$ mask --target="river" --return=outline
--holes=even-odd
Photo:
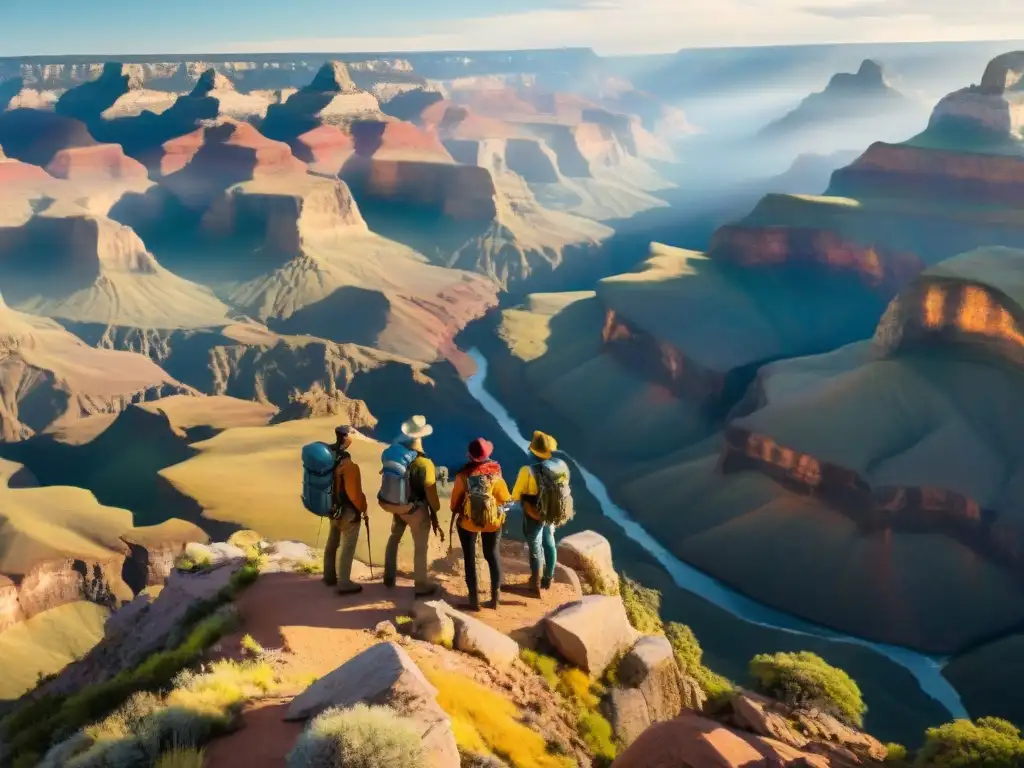
[[[734,590],[674,556],[621,508],[613,502],[604,483],[573,459],[588,490],[597,501],[604,515],[619,527],[625,535],[649,552],[667,572],[678,587],[702,598],[747,623],[796,635],[814,637],[831,642],[855,645],[871,649],[908,670],[915,678],[923,691],[945,707],[954,718],[968,718],[967,713],[956,690],[941,673],[947,659],[931,656],[901,647],[878,643],[842,633],[772,608]],[[529,443],[508,411],[485,387],[488,365],[486,358],[475,348],[467,352],[476,365],[476,372],[466,381],[470,394],[498,423],[507,436],[525,452]]]

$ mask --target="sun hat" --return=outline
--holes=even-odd
[[[401,425],[401,431],[404,436],[409,439],[423,438],[433,434],[433,427],[427,423],[425,416],[421,415],[414,415]]]
[[[534,432],[533,436],[528,449],[538,458],[544,460],[549,459],[557,448],[557,442],[555,438],[538,430]]]
[[[483,462],[490,458],[493,451],[493,444],[489,441],[483,438],[478,438],[469,443],[467,454],[470,460],[476,462]]]

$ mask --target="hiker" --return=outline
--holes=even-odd
[[[336,441],[330,447],[337,458],[333,475],[333,514],[324,553],[324,567],[323,582],[329,586],[336,586],[339,594],[357,594],[364,588],[351,580],[351,571],[360,533],[360,526],[367,513],[367,501],[362,489],[360,469],[348,452],[355,435],[354,429],[348,426],[340,426],[335,429]]]
[[[452,524],[458,523],[458,534],[464,556],[466,581],[469,599],[463,608],[470,611],[480,611],[476,561],[476,547],[478,536],[481,540],[483,553],[490,572],[491,598],[486,607],[493,609],[498,607],[502,581],[499,551],[502,529],[507,514],[505,507],[511,500],[510,492],[502,476],[500,465],[490,459],[494,445],[481,437],[469,443],[467,454],[468,463],[456,474],[451,497]]]
[[[538,461],[520,468],[511,498],[520,502],[523,510],[524,534],[529,547],[531,576],[529,588],[534,597],[541,597],[541,590],[550,589],[557,558],[554,530],[572,519],[574,512],[569,482],[570,476],[568,465],[561,459],[552,456],[558,444],[554,437],[535,430],[528,450]]]
[[[439,587],[428,578],[427,566],[429,539],[432,528],[444,541],[437,519],[440,506],[436,485],[436,469],[432,461],[425,455],[422,440],[433,433],[433,428],[422,415],[415,415],[401,425],[402,435],[382,454],[381,489],[378,500],[382,508],[394,514],[390,535],[385,552],[384,585],[389,588],[394,587],[397,579],[397,561],[399,545],[407,528],[411,530],[414,547],[414,566],[415,596],[420,597],[433,595]]]

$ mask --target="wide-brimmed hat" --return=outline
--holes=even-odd
[[[478,438],[470,442],[467,451],[467,456],[471,461],[482,462],[490,458],[493,451],[493,444],[484,438]]]
[[[540,431],[535,431],[529,446],[530,451],[537,457],[541,459],[549,459],[557,448],[557,442],[555,438],[547,434]]]
[[[425,416],[421,415],[414,415],[401,425],[401,431],[404,436],[410,439],[414,439],[427,437],[433,433],[433,427],[427,423]]]

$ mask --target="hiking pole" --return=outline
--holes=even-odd
[[[319,540],[322,530],[323,516],[321,516],[320,521],[318,525],[318,531],[316,541],[315,549],[319,550]]]
[[[371,579],[373,579],[372,550],[370,536],[370,525],[368,511],[363,515],[367,533],[368,557],[368,565]]]

